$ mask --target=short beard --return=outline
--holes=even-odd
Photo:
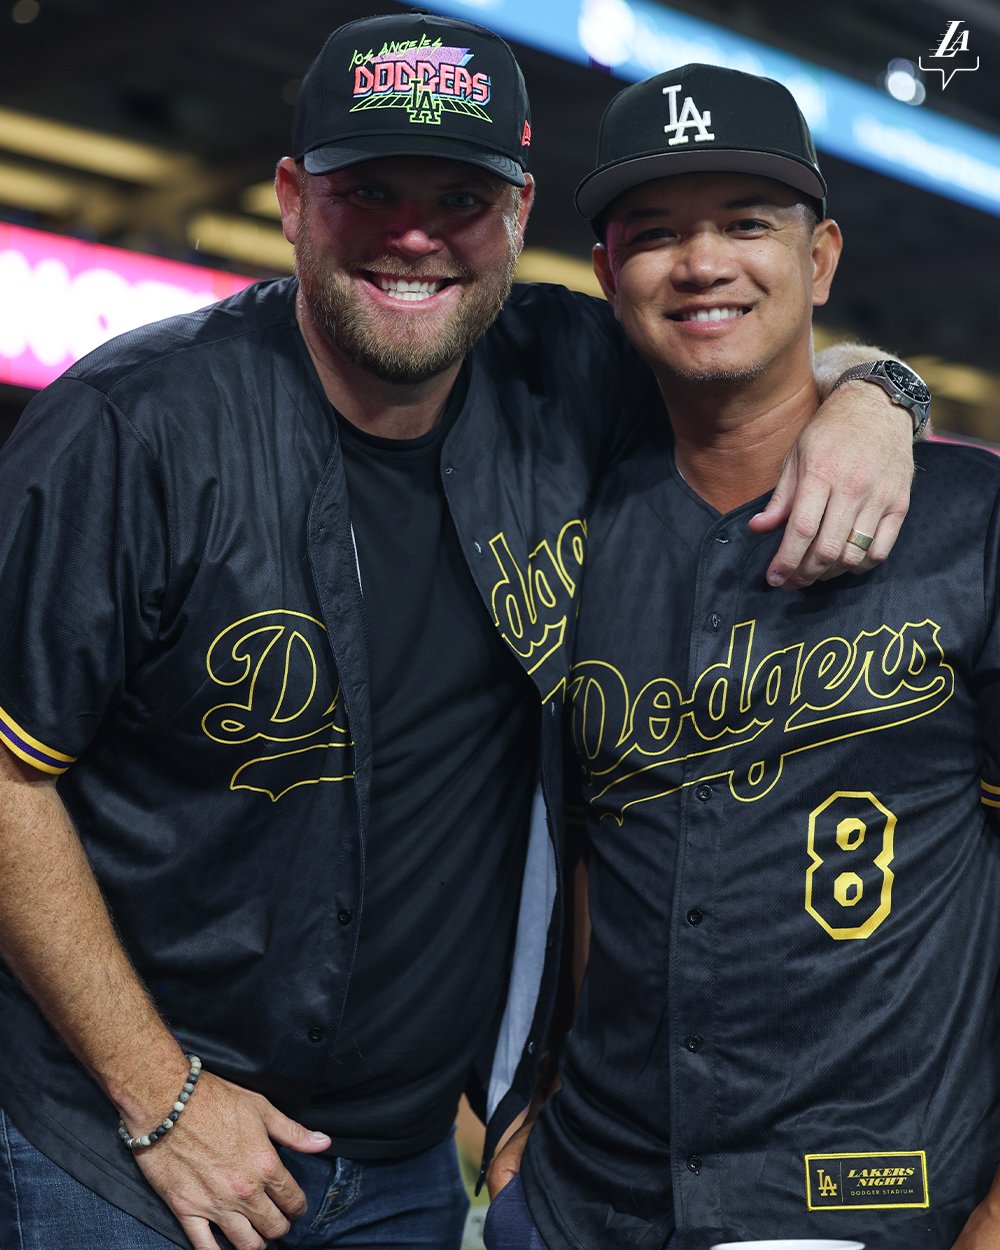
[[[695,389],[727,395],[754,383],[764,374],[766,366],[764,362],[760,362],[738,370],[712,369],[701,370],[673,369],[669,371],[670,379]]]
[[[511,292],[519,251],[515,198],[504,212],[504,221],[511,247],[502,265],[478,275],[464,266],[453,264],[451,276],[467,282],[464,296],[448,321],[433,334],[428,334],[420,317],[413,317],[404,338],[380,335],[376,316],[367,316],[360,311],[349,279],[333,274],[315,247],[306,210],[300,216],[296,246],[296,269],[302,295],[313,322],[335,347],[355,365],[389,383],[416,384],[437,376],[462,359],[495,320]],[[420,265],[407,265],[395,257],[372,258],[367,269],[407,278],[420,278]]]

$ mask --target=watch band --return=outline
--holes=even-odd
[[[913,441],[917,441],[922,437],[930,419],[931,399],[930,392],[922,378],[908,366],[899,361],[873,360],[848,368],[837,380],[831,390],[836,389],[845,382],[856,379],[870,381],[885,390],[891,401],[909,412],[913,427]],[[886,372],[886,365],[891,365],[893,371],[903,374],[907,383],[923,392],[926,398],[912,396]]]

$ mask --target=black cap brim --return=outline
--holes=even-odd
[[[595,219],[620,195],[636,186],[659,178],[692,172],[726,172],[756,174],[784,183],[819,201],[821,215],[825,216],[826,183],[813,168],[795,158],[776,153],[714,148],[710,150],[679,153],[651,153],[612,163],[595,170],[582,181],[577,189],[575,200],[578,211],[589,220]]]
[[[525,171],[516,161],[499,153],[493,152],[453,139],[393,134],[383,136],[368,134],[358,138],[358,147],[352,147],[349,140],[318,147],[304,154],[302,158],[306,171],[313,176],[329,173],[371,160],[389,157],[419,156],[444,158],[472,165],[492,173],[511,184],[520,187],[527,185]]]

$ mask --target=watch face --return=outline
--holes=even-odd
[[[904,394],[918,404],[927,404],[931,399],[931,394],[928,387],[917,374],[906,366],[896,361],[885,361],[883,367],[884,373]]]

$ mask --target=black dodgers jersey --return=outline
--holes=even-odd
[[[287,1112],[327,1111],[321,1095],[332,1064],[363,914],[374,749],[367,631],[336,421],[296,326],[294,279],[258,284],[208,309],[131,332],[89,355],[32,402],[0,457],[0,742],[57,781],[129,955],[177,1038],[212,1071],[257,1090]],[[583,552],[584,511],[593,479],[611,447],[630,370],[607,305],[557,288],[518,285],[497,321],[469,353],[466,400],[442,447],[441,475],[451,517],[486,617],[537,687],[540,773],[547,795],[557,796],[562,774],[560,721]],[[77,1179],[181,1245],[187,1240],[118,1140],[114,1108],[80,1068],[0,961],[0,1103],[30,1141]],[[538,804],[531,820],[542,841],[521,894],[521,911],[536,921],[520,929],[498,1042],[494,1030],[475,1058],[467,1091],[498,1133],[528,1100],[554,993],[558,942],[546,943],[546,918],[559,933],[559,812]],[[426,966],[441,953],[431,939],[405,949]],[[413,1151],[426,1147],[423,1123],[400,1123]],[[466,882],[470,893],[498,888],[488,875]],[[331,1111],[309,1127],[338,1131]]]
[[[910,514],[891,558],[880,569],[790,593],[768,589],[764,575],[780,538],[746,529],[761,500],[721,517],[680,479],[666,435],[622,464],[603,489],[589,523],[587,564],[570,687],[572,728],[587,798],[593,938],[577,1021],[567,1047],[562,1086],[532,1133],[524,1170],[528,1200],[550,1248],[661,1247],[675,1226],[680,1250],[706,1250],[716,1242],[795,1237],[858,1239],[870,1250],[949,1250],[968,1215],[990,1186],[1000,1146],[996,979],[1000,960],[1000,850],[995,823],[1000,800],[1000,635],[997,623],[1000,460],[979,449],[921,446]]]

